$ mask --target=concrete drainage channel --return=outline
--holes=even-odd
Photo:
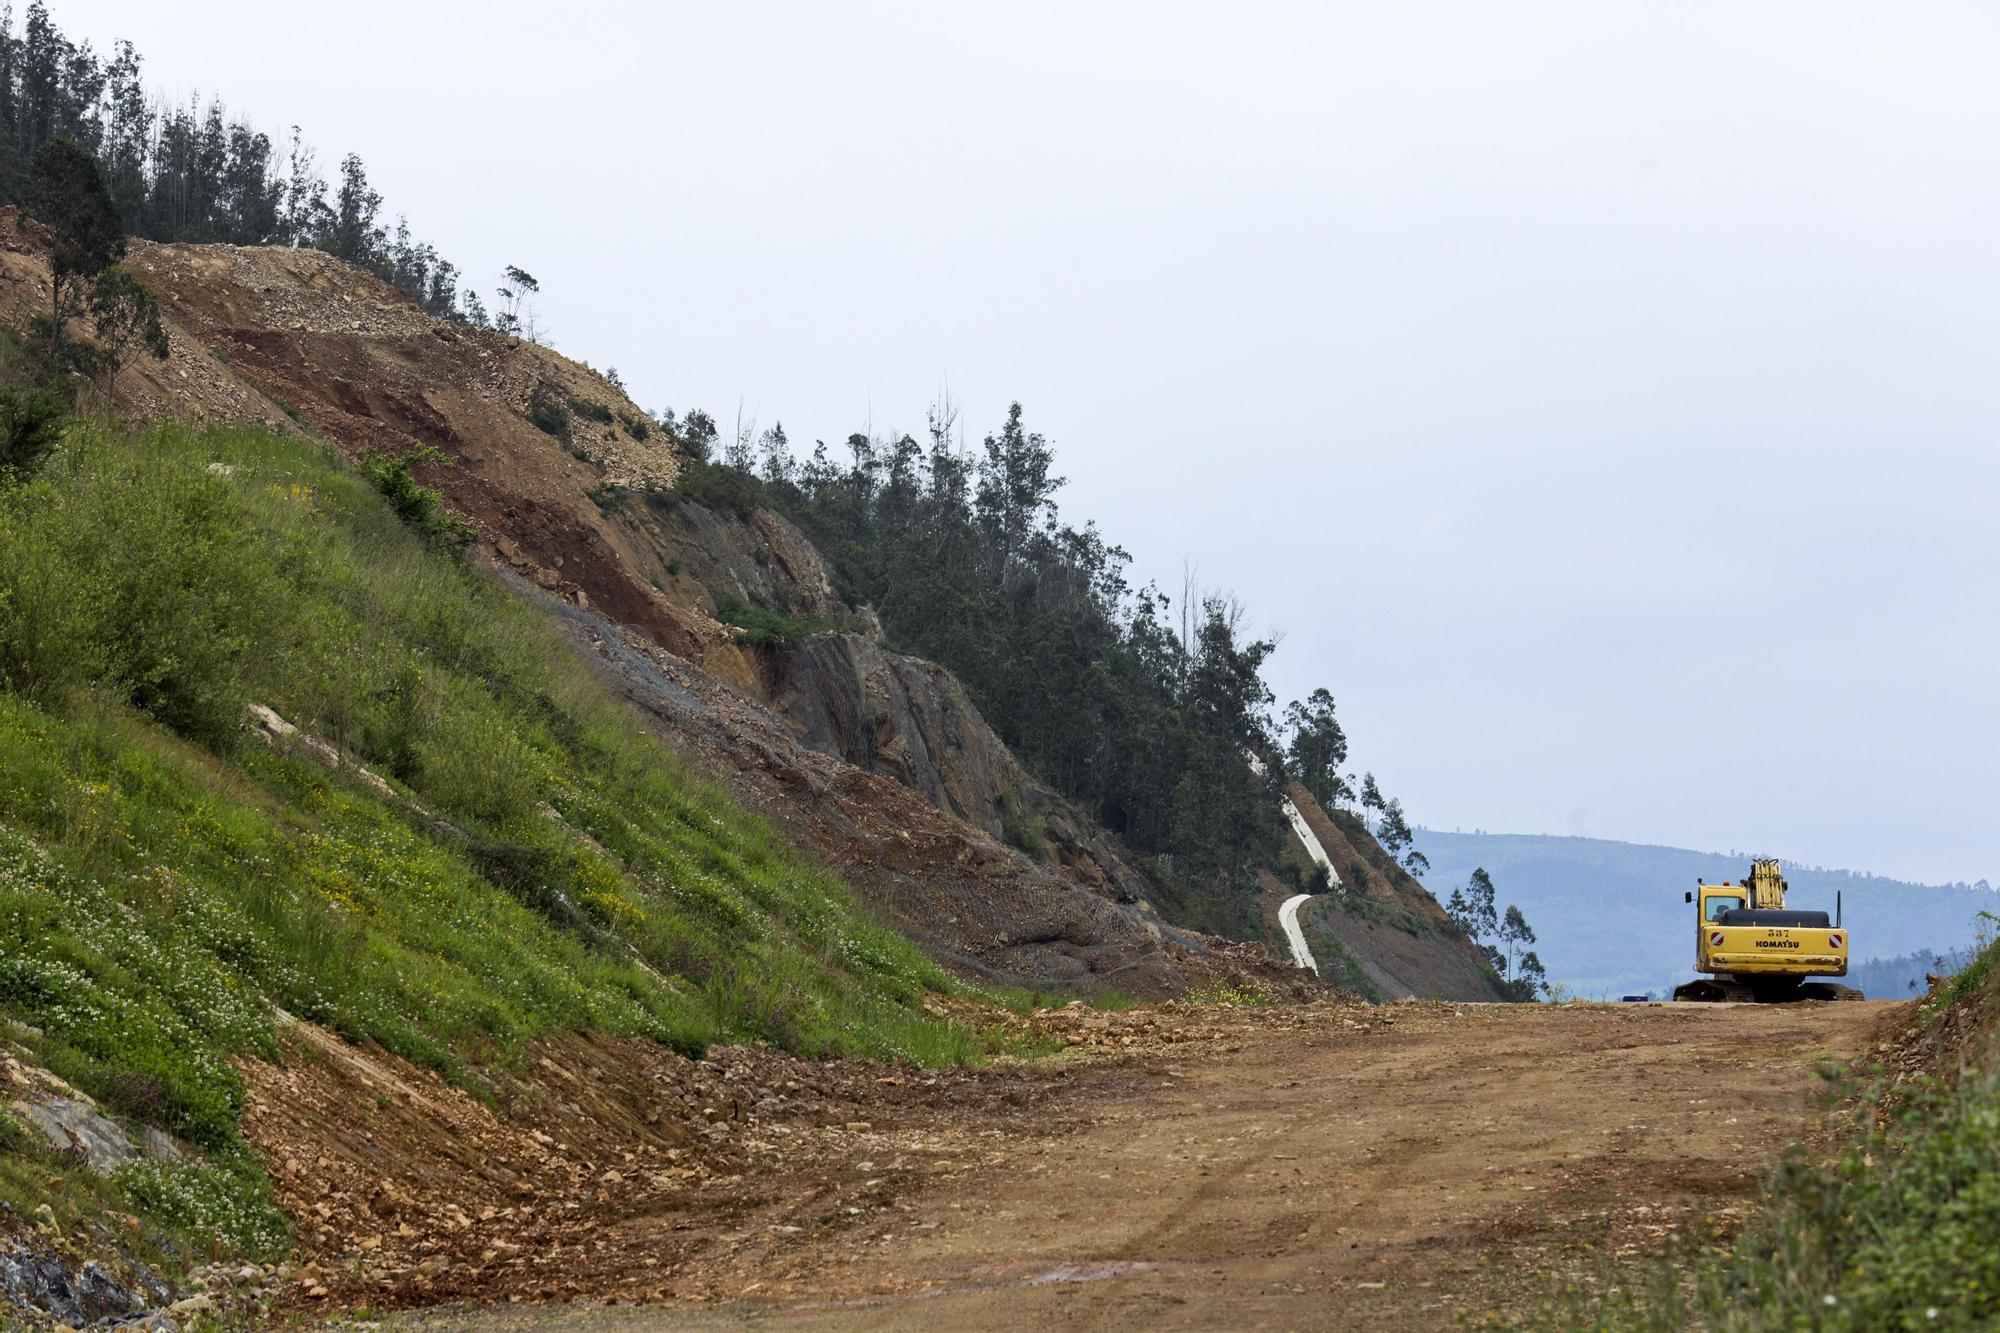
[[[1280,906],[1279,919],[1291,949],[1293,960],[1297,966],[1319,972],[1318,965],[1303,934],[1297,919],[1298,909],[1315,895],[1299,894],[1288,899]]]
[[[1280,907],[1279,919],[1296,965],[1319,974],[1319,967],[1304,936],[1298,921],[1298,910],[1315,895],[1299,894],[1286,900]],[[1282,803],[1283,811],[1294,832],[1315,864],[1325,872],[1330,887],[1341,887],[1340,878],[1323,846],[1294,802],[1287,796]]]

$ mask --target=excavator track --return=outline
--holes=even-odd
[[[1810,983],[1787,986],[1756,986],[1724,978],[1702,978],[1676,987],[1672,997],[1677,1002],[1779,1003],[1859,1001],[1865,999],[1864,993],[1856,988],[1833,983]]]

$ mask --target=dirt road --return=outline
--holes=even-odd
[[[671,1289],[712,1299],[631,1306],[489,1307],[421,1315],[408,1327],[600,1333],[767,1322],[815,1329],[1136,1327],[1447,1328],[1458,1313],[1519,1299],[1527,1273],[1583,1241],[1619,1254],[1653,1246],[1700,1211],[1723,1211],[1745,1202],[1760,1164],[1807,1121],[1816,1060],[1860,1055],[1891,1020],[1898,1005],[1706,1006],[1397,1006],[1227,1012],[1161,1024],[1158,1015],[1076,1015],[1109,1053],[1031,1075],[1061,1088],[1030,1113],[1009,1114],[1010,1093],[971,1117],[917,1107],[842,1143],[819,1170],[797,1166],[796,1190],[763,1193],[770,1206],[716,1220],[706,1236],[672,1235]],[[626,1217],[616,1245],[645,1249],[645,1217]]]

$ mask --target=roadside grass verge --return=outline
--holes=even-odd
[[[2000,976],[1994,973],[1995,944],[1989,944],[1971,968],[1917,1018],[1926,1028],[1946,1017],[1964,1025],[1936,1074],[1897,1081],[1876,1067],[1827,1072],[1836,1138],[1830,1148],[1792,1145],[1768,1173],[1757,1206],[1733,1235],[1710,1230],[1677,1245],[1661,1258],[1607,1268],[1589,1285],[1571,1282],[1529,1326],[1618,1330],[1877,1330],[1992,1329],[2000,1321],[2000,1077],[1993,1056],[1994,1017],[2000,1010]]]
[[[272,1006],[407,1057],[480,1095],[479,1065],[508,1062],[538,1036],[581,1027],[650,1038],[693,1054],[714,1043],[761,1040],[804,1056],[848,1053],[942,1065],[981,1058],[977,1034],[924,1013],[923,995],[956,988],[912,943],[871,921],[839,880],[694,774],[601,689],[539,615],[396,514],[367,478],[322,449],[254,431],[163,428],[136,434],[76,424],[36,480],[0,491],[0,1014],[32,1026],[31,1054],[126,1118],[180,1135],[230,1171],[242,1160],[240,1054],[276,1058]],[[262,703],[390,782],[390,793],[244,728],[247,704]],[[229,1212],[216,1179],[131,1180],[128,1192],[198,1228]],[[262,1245],[252,1225],[235,1242]]]

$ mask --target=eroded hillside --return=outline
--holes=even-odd
[[[1326,979],[1376,999],[1433,998],[1452,1000],[1499,1000],[1498,983],[1473,944],[1446,914],[1436,899],[1376,843],[1356,816],[1344,811],[1326,812],[1301,785],[1293,781],[1286,790],[1331,861],[1341,885],[1317,896],[1301,910],[1301,923]],[[1266,872],[1266,899],[1289,892]]]
[[[843,603],[824,559],[789,522],[769,512],[713,513],[672,490],[679,464],[671,443],[615,385],[585,367],[522,339],[433,320],[387,284],[316,251],[135,244],[131,266],[160,296],[173,343],[166,362],[135,361],[121,374],[116,395],[140,416],[249,421],[330,440],[352,461],[436,448],[451,464],[416,469],[476,529],[484,558],[567,607],[563,620],[673,743],[699,752],[712,773],[846,873],[906,931],[970,976],[1025,985],[1112,985],[1138,994],[1175,995],[1208,975],[1252,972],[1282,991],[1308,982],[1252,946],[1234,946],[1167,925],[1153,908],[1145,877],[1111,839],[1025,772],[942,668],[886,650],[867,610]],[[750,645],[714,613],[727,600],[775,607],[833,632]],[[24,292],[37,282],[34,230],[7,214]]]

